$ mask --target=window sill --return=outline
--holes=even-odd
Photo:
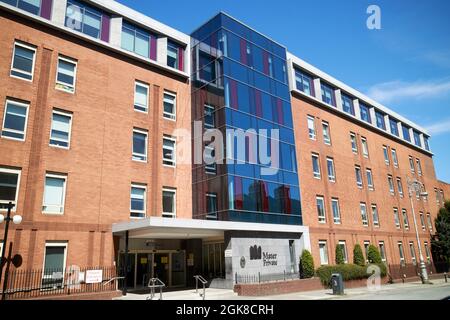
[[[66,150],[70,150],[70,145],[69,147],[65,147],[56,145],[49,144],[49,147],[59,149]]]
[[[42,211],[43,216],[44,215],[55,216],[63,216],[64,214],[64,212],[50,212]]]
[[[25,141],[25,137],[24,139],[20,139],[6,136],[2,135],[1,134],[1,138],[14,141],[23,142]]]
[[[33,77],[34,76],[30,74],[30,75],[32,78],[32,79],[28,79],[18,76],[17,76],[10,74],[10,77],[21,80],[31,83],[33,82]],[[17,70],[16,72],[18,72]]]
[[[64,92],[71,94],[75,94],[75,88],[69,89],[63,87],[66,87],[66,85],[57,83],[55,87],[56,90]]]
[[[148,163],[147,160],[143,160],[133,159],[132,157],[132,161],[140,163]]]
[[[163,167],[174,168],[176,168],[176,165],[173,165],[163,164]]]

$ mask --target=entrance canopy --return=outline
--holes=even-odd
[[[223,237],[225,231],[243,231],[301,233],[309,236],[309,228],[305,226],[257,223],[225,221],[190,219],[167,218],[157,217],[151,217],[143,219],[135,220],[112,224],[112,230],[115,235],[124,235],[127,230],[129,233],[129,238],[144,239],[142,238],[161,239],[202,239]]]

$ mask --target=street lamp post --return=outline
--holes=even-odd
[[[408,179],[407,183],[408,185],[408,189],[410,200],[412,211],[413,219],[418,247],[419,257],[419,263],[421,279],[423,284],[430,283],[428,277],[427,271],[422,252],[417,224],[415,212],[413,202],[413,193],[419,194],[420,196],[427,197],[429,194],[423,191],[423,184],[416,179],[412,180],[412,181]]]
[[[1,214],[0,215],[0,224],[4,222],[5,222],[5,227],[3,243],[1,255],[0,266],[0,283],[1,283],[4,265],[6,264],[5,253],[7,245],[7,242],[9,226],[10,221],[13,221],[14,224],[20,224],[22,221],[22,217],[19,215],[14,215],[13,219],[12,217],[11,219],[11,211],[14,206],[11,201],[10,203],[9,201],[7,215],[6,217]]]

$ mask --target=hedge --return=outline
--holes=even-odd
[[[353,264],[340,264],[338,265],[322,266],[316,270],[316,274],[320,279],[323,285],[330,286],[331,275],[334,273],[340,273],[342,276],[344,281],[365,279],[372,275],[368,274],[367,271],[368,266],[360,266]],[[385,264],[381,263],[382,264],[376,264],[380,269],[380,276],[384,278],[387,274],[387,269]]]

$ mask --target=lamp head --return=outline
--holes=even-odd
[[[0,224],[4,222],[5,218],[3,214],[0,214]]]
[[[13,218],[13,223],[17,225],[21,223],[22,221],[22,217],[19,215],[15,215]]]

